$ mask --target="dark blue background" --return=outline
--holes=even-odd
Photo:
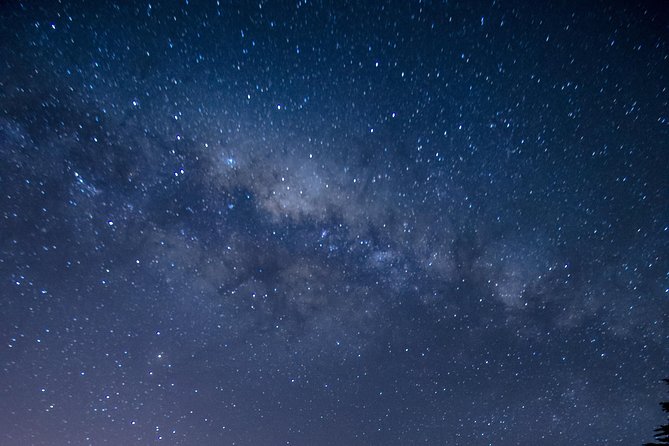
[[[622,2],[320,2],[191,2],[5,2],[0,12],[0,443],[10,445],[166,444],[183,445],[550,445],[641,444],[662,420],[660,379],[668,375],[669,215],[667,145],[669,140],[667,15],[660,4]]]

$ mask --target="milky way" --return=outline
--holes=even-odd
[[[0,14],[0,443],[10,445],[496,445],[642,444],[662,420],[660,379],[669,376],[669,156],[669,53],[666,12],[652,5],[580,4],[530,5],[519,2],[268,2],[235,4],[192,1],[124,3],[66,1],[2,4]]]

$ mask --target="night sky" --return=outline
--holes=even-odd
[[[269,2],[206,1],[82,2],[3,1],[0,17],[0,445],[218,445],[263,446],[548,445],[641,444],[664,419],[658,404],[666,394],[660,380],[669,374],[669,16],[661,4],[624,2],[317,1]]]

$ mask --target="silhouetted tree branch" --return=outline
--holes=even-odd
[[[650,443],[645,443],[644,446],[660,446],[664,445],[669,444],[669,423],[667,423],[654,430],[656,442]],[[669,413],[669,401],[665,402],[661,402],[660,405],[665,413]],[[669,379],[662,380],[669,385]]]

